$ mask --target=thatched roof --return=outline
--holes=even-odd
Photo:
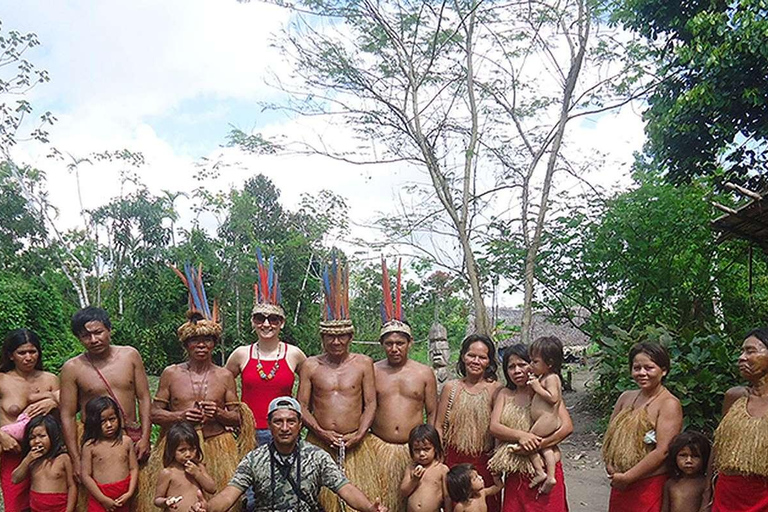
[[[717,203],[712,204],[726,214],[712,221],[711,225],[712,229],[722,232],[717,241],[720,242],[735,238],[745,239],[761,247],[764,252],[768,253],[768,197],[764,194],[753,192],[727,182],[727,187],[744,196],[748,197],[752,200],[735,210]]]
[[[564,346],[568,347],[589,345],[590,340],[586,334],[567,322],[558,323],[550,320],[546,314],[542,312],[534,312],[532,316],[532,340],[542,336],[557,336],[562,341]],[[506,308],[500,307],[497,311],[497,319],[504,321],[507,326],[512,327],[521,325],[522,319],[522,309]],[[503,340],[499,343],[500,347],[508,346],[519,341],[519,336],[514,336],[506,340]]]

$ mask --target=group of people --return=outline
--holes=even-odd
[[[462,512],[566,512],[568,507],[559,445],[574,429],[561,392],[562,343],[555,337],[541,337],[528,347],[519,344],[506,347],[499,358],[494,341],[479,333],[464,338],[456,368],[459,378],[446,383],[439,396],[433,369],[408,358],[414,338],[403,314],[399,271],[393,300],[385,265],[380,342],[387,356],[379,362],[350,350],[355,330],[349,317],[347,272],[335,262],[323,272],[322,354],[310,357],[279,338],[285,320],[275,271],[260,257],[251,322],[258,341],[235,350],[223,368],[214,364],[211,355],[222,334],[217,305],[208,306],[200,269],[175,270],[189,290],[190,312],[177,334],[189,358],[164,370],[155,396],[151,398],[142,360],[135,348],[111,345],[111,324],[106,311],[90,306],[75,313],[70,327],[86,350],[63,365],[59,377],[42,370],[43,345],[33,332],[22,328],[7,334],[0,363],[0,478],[6,512],[69,512],[76,510],[119,512],[158,510],[217,512],[232,509],[254,511],[339,511],[346,507],[367,512],[436,512],[441,509]],[[603,444],[605,466],[611,486],[610,512],[755,512],[768,510],[768,329],[757,329],[747,334],[737,364],[748,386],[729,389],[712,449],[705,435],[683,430],[681,402],[663,385],[672,363],[664,348],[654,343],[637,343],[628,354],[629,370],[638,388],[623,393],[616,403]],[[160,425],[160,439],[150,447],[151,424]]]

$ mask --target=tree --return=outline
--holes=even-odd
[[[414,2],[400,1],[352,3],[324,0],[296,3],[296,20],[279,47],[295,64],[296,80],[277,82],[292,98],[287,104],[271,105],[305,116],[338,119],[350,126],[357,139],[355,148],[337,144],[324,138],[281,145],[282,149],[315,153],[354,163],[397,163],[416,166],[427,174],[428,184],[405,186],[399,214],[378,220],[389,242],[411,245],[437,265],[463,277],[470,291],[480,333],[493,331],[483,300],[488,281],[478,263],[478,255],[499,202],[520,202],[520,217],[506,211],[503,218],[523,234],[528,246],[524,281],[527,314],[523,331],[527,341],[534,290],[532,281],[555,173],[577,173],[576,166],[562,156],[568,122],[577,117],[608,110],[646,91],[642,48],[607,31],[593,31],[592,25],[603,13],[599,5],[585,0],[524,2],[501,5],[473,1]],[[451,258],[455,248],[462,255],[458,263]],[[590,62],[590,73],[583,73],[585,60]]]
[[[656,42],[659,73],[666,77],[649,99],[649,106],[645,114],[648,139],[646,150],[650,159],[675,183],[687,183],[699,176],[712,176],[719,186],[728,181],[743,183],[754,189],[765,186],[768,167],[768,105],[764,92],[768,87],[768,78],[764,71],[768,66],[768,44],[765,37],[768,26],[765,0],[701,1],[622,0],[617,3],[616,18],[630,28]]]

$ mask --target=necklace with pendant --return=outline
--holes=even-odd
[[[197,399],[196,404],[200,402],[205,400],[207,396],[208,386],[208,378],[210,367],[207,368],[205,372],[201,381],[196,385],[192,377],[192,373],[191,368],[188,361],[187,364],[187,369],[189,377],[191,387],[194,395]]]
[[[257,365],[257,370],[261,379],[269,381],[273,379],[279,367],[280,357],[280,343],[278,342],[277,358],[273,367],[269,374],[265,373],[261,362],[260,355],[259,344],[257,341],[256,345]]]

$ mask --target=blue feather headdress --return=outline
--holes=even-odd
[[[349,311],[349,277],[348,268],[341,267],[334,253],[330,267],[326,265],[323,270],[322,281],[324,300],[322,320],[320,324],[320,334],[353,334],[354,330]]]
[[[401,260],[398,260],[398,269],[396,279],[395,297],[394,304],[390,284],[390,280],[385,259],[382,256],[382,283],[383,299],[381,306],[382,327],[379,338],[380,342],[386,334],[393,332],[399,332],[407,335],[407,337],[412,339],[411,329],[406,320],[403,312],[402,303],[402,295]]]
[[[209,336],[218,341],[221,336],[222,328],[219,322],[219,315],[218,302],[214,300],[212,310],[209,305],[202,277],[202,264],[196,270],[188,261],[184,263],[183,272],[173,265],[169,265],[187,288],[189,307],[187,314],[188,321],[183,324],[177,331],[180,341],[184,342],[192,337]]]
[[[274,263],[274,256],[270,256],[267,263],[260,248],[256,248],[257,261],[258,279],[254,286],[254,306],[251,314],[261,313],[266,315],[276,314],[285,319],[285,312],[281,305],[282,297],[277,274]]]

